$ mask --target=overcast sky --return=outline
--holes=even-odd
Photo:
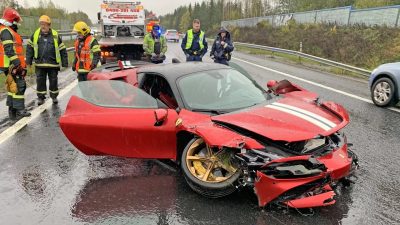
[[[99,10],[102,0],[52,0],[55,4],[64,8],[71,12],[80,10],[86,12],[93,21],[96,22],[97,14]],[[178,7],[182,5],[188,5],[189,3],[202,2],[202,0],[142,0],[142,2],[145,8],[154,12],[158,15],[162,15],[171,12]],[[39,0],[16,0],[22,4],[26,3],[30,6],[35,6]],[[134,0],[139,2],[140,0]]]

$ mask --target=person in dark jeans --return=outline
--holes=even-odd
[[[185,36],[182,41],[181,46],[182,49],[185,54],[186,58],[186,61],[202,61],[202,57],[207,53],[208,48],[208,44],[206,40],[204,31],[200,30],[200,20],[196,19],[193,22],[193,29],[191,29],[187,31]]]
[[[42,15],[39,19],[40,28],[35,31],[28,42],[26,53],[26,60],[28,65],[32,65],[33,58],[35,62],[35,68],[37,79],[37,87],[38,105],[42,105],[46,99],[47,89],[46,81],[48,76],[49,79],[49,92],[54,104],[58,103],[57,97],[59,92],[58,85],[58,73],[60,69],[60,62],[63,67],[68,67],[68,57],[66,47],[62,41],[61,37],[58,34],[58,32],[51,28],[51,19],[46,15]]]
[[[230,34],[226,29],[222,27],[219,32],[213,44],[210,56],[214,61],[216,63],[224,64],[229,66],[228,61],[229,61],[231,57],[231,53],[234,49],[234,47],[231,40]]]

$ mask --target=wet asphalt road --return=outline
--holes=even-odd
[[[356,184],[349,188],[339,190],[336,205],[314,210],[314,216],[305,216],[308,211],[258,209],[256,197],[248,189],[222,199],[207,199],[192,192],[185,183],[179,172],[157,161],[152,161],[103,157],[89,158],[80,153],[66,140],[58,126],[57,120],[64,110],[72,92],[61,99],[59,106],[52,106],[0,146],[0,224],[238,224],[388,224],[400,224],[400,190],[400,150],[399,138],[400,134],[400,113],[378,108],[371,104],[361,101],[300,81],[289,79],[305,88],[320,94],[323,99],[335,101],[345,106],[350,113],[351,123],[345,129],[349,142],[355,144],[353,148],[360,158],[361,166]],[[367,83],[314,71],[298,66],[287,65],[253,56],[237,53],[235,57],[310,80],[369,99]],[[241,61],[233,60],[247,70],[259,82],[264,85],[268,79],[287,79],[282,75],[252,66]],[[172,56],[183,57],[177,45],[169,43],[169,60]],[[1,122],[0,132],[10,125],[6,122]],[[6,115],[0,110],[0,122]]]

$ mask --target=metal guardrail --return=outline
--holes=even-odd
[[[326,65],[338,68],[355,73],[365,76],[369,77],[371,73],[371,71],[365,69],[359,68],[349,65],[334,61],[307,54],[299,51],[290,50],[273,47],[259,45],[246,43],[238,42],[234,42],[235,47],[236,46],[241,46],[249,48],[265,50],[273,52],[283,53],[293,55],[310,60]]]
[[[75,36],[76,34],[71,31],[73,30],[68,30],[70,31],[58,31],[59,36],[63,37],[64,36]],[[22,35],[22,37],[21,35],[22,39],[28,39],[32,36]]]

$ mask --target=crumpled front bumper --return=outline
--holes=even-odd
[[[334,188],[342,181],[349,181],[349,177],[353,176],[354,173],[358,167],[358,158],[352,151],[348,151],[347,146],[344,146],[331,154],[330,159],[336,159],[334,163],[328,161],[328,157],[324,157],[320,160],[316,160],[316,163],[321,163],[326,165],[326,170],[320,173],[307,176],[289,177],[282,177],[278,178],[270,174],[266,174],[265,170],[261,169],[256,172],[256,179],[254,183],[254,189],[258,198],[259,206],[263,207],[271,203],[276,203],[277,205],[286,206],[293,208],[310,208],[327,206],[335,204],[335,195]],[[283,163],[299,162],[299,156],[295,159],[286,159]],[[339,162],[336,155],[342,159]],[[341,158],[345,153],[346,159]],[[264,169],[268,167],[267,164]]]
[[[288,179],[277,179],[266,175],[259,171],[257,173],[257,178],[254,188],[259,201],[259,206],[262,207],[270,203],[274,203],[286,205],[293,208],[305,208],[325,206],[331,205],[335,203],[333,197],[336,195],[330,186],[331,179],[328,173],[321,173],[320,175],[306,178]]]

